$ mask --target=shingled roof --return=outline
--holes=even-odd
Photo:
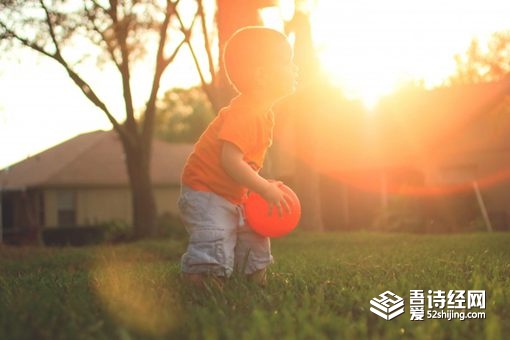
[[[128,179],[122,146],[120,141],[114,131],[96,131],[82,134],[0,171],[0,190],[11,190],[35,187],[102,186],[121,186],[128,185]],[[193,146],[189,144],[172,144],[159,140],[154,140],[151,170],[151,174],[154,185],[178,185],[182,168]]]

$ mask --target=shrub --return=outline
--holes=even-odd
[[[109,221],[103,222],[99,227],[103,229],[104,235],[104,241],[110,243],[114,243],[123,242],[127,241],[131,239],[133,235],[133,227],[123,220],[118,219],[114,219]]]
[[[187,234],[183,223],[179,217],[170,213],[166,212],[158,217],[157,223],[158,235],[160,236],[167,237],[175,239],[185,239]]]
[[[75,226],[71,227],[64,227],[45,229],[42,233],[44,244],[48,246],[79,246],[102,243],[104,241],[105,237],[104,229],[99,226]]]

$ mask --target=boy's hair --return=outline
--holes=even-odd
[[[248,26],[235,32],[226,43],[223,55],[224,66],[229,80],[239,93],[245,93],[253,89],[253,82],[256,69],[260,67],[282,64],[288,62],[292,57],[292,49],[285,35],[278,31],[266,27],[256,26]]]

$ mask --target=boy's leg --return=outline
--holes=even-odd
[[[262,286],[267,285],[267,267],[273,262],[273,258],[271,254],[270,240],[268,237],[264,237],[256,233],[247,225],[242,225],[238,227],[237,240],[235,251],[235,258],[236,270],[246,275],[248,279]]]
[[[255,283],[261,287],[265,287],[267,284],[267,268],[263,268],[256,271],[252,273],[247,275],[248,280]]]
[[[232,274],[234,263],[234,252],[238,214],[235,206],[221,197],[213,193],[196,191],[188,188],[183,188],[179,202],[181,217],[189,234],[189,241],[187,249],[181,260],[181,270],[185,280],[196,286],[202,286],[213,278],[217,278],[216,282],[220,283]]]

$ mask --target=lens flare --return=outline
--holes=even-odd
[[[167,335],[176,327],[180,313],[179,303],[165,284],[165,280],[160,277],[155,277],[156,271],[152,265],[117,260],[114,255],[98,262],[92,273],[91,283],[98,297],[113,319],[126,328],[151,336],[162,336]]]

